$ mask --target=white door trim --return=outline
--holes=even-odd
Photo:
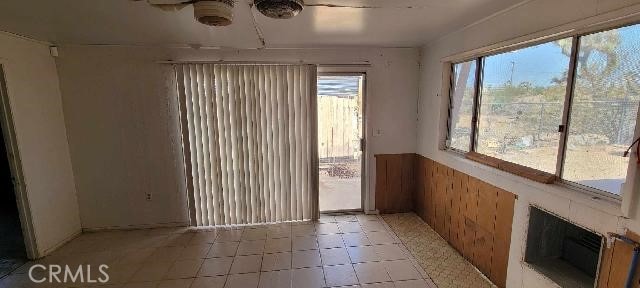
[[[8,94],[7,83],[4,70],[5,62],[0,58],[0,127],[2,131],[2,135],[6,146],[7,156],[10,166],[16,199],[22,230],[27,255],[29,259],[36,259],[41,256],[38,252],[36,239],[32,219],[31,208],[29,202],[23,174],[21,160],[14,128],[10,102]]]

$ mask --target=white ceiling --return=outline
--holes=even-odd
[[[235,6],[233,24],[226,27],[210,27],[197,23],[193,17],[191,5],[177,12],[167,12],[150,6],[144,1],[133,2],[128,0],[42,0],[38,1],[2,0],[0,4],[0,30],[6,31],[58,44],[113,44],[136,45],[173,45],[196,44],[206,46],[242,48],[256,48],[261,46],[256,33],[248,0],[238,0]],[[419,46],[441,35],[479,20],[524,0],[305,0],[306,4],[328,4],[378,7],[369,9],[324,7],[305,7],[301,14],[289,20],[277,20],[268,18],[253,10],[257,24],[263,33],[267,47],[379,46],[390,47],[408,47]]]

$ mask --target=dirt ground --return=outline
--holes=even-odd
[[[619,184],[626,178],[627,167],[629,158],[622,157],[622,153],[626,149],[620,146],[606,145],[601,146],[581,147],[568,148],[566,156],[563,178],[567,180],[606,190],[619,188]],[[555,168],[558,151],[556,147],[540,147],[516,151],[509,151],[504,154],[492,153],[486,153],[491,156],[495,156],[508,161],[551,173],[555,173]]]
[[[319,192],[320,196],[319,203],[321,211],[346,210],[357,209],[361,209],[361,191],[360,162],[353,163],[342,163],[348,165],[349,169],[353,170],[353,174],[349,173],[349,177],[334,177],[330,176],[327,170],[328,165],[321,165],[321,168],[319,180]]]

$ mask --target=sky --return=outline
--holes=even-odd
[[[512,76],[514,85],[527,81],[535,86],[547,86],[552,84],[552,79],[561,76],[568,70],[569,62],[569,57],[563,54],[560,47],[553,42],[551,42],[500,54],[486,57],[484,65],[484,77],[483,82],[484,86],[502,86],[509,82]],[[356,94],[358,90],[358,83],[361,76],[318,76],[318,96],[351,96]],[[632,61],[638,62],[635,67],[640,67],[640,24],[618,29],[621,39],[621,45],[620,49],[628,52]],[[473,81],[469,81],[469,85],[473,85]]]
[[[487,57],[485,58],[484,77],[483,81],[484,85],[501,86],[508,82],[512,76],[514,85],[524,82],[529,82],[537,86],[546,86],[552,84],[551,80],[555,77],[561,76],[564,72],[568,70],[569,62],[569,58],[563,54],[559,46],[552,42],[543,44],[514,51]],[[620,35],[621,43],[619,49],[629,53],[631,61],[640,61],[639,53],[640,47],[640,25],[635,25],[617,29]],[[639,64],[634,67],[640,67]]]
[[[344,97],[353,96],[357,95],[359,87],[359,83],[361,76],[318,76],[318,85],[317,87],[319,96],[333,96]]]

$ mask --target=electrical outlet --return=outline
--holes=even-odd
[[[146,199],[147,201],[151,201],[152,199],[152,193],[146,193]]]

